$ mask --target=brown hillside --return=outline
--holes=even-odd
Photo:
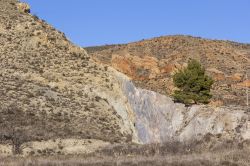
[[[131,77],[136,84],[144,88],[159,92],[165,94],[171,94],[174,88],[171,77],[175,70],[179,69],[186,65],[188,60],[191,58],[199,60],[206,69],[208,74],[209,74],[215,79],[215,83],[212,92],[214,96],[211,104],[218,105],[236,104],[245,105],[246,103],[245,96],[245,86],[250,86],[245,82],[245,76],[248,68],[248,75],[250,75],[250,45],[227,41],[215,40],[210,40],[188,36],[167,36],[121,45],[115,45],[96,47],[92,47],[86,48],[87,50],[97,62],[110,65]]]
[[[18,147],[24,142],[53,140],[60,139],[87,139],[100,140],[110,142],[116,142],[131,141],[130,135],[123,127],[123,121],[109,102],[109,99],[114,100],[119,93],[115,89],[117,85],[111,72],[108,67],[104,67],[93,62],[82,48],[77,47],[67,40],[63,33],[58,31],[37,17],[29,14],[29,7],[27,4],[19,3],[15,0],[0,0],[0,106],[0,144],[14,144]],[[101,95],[111,96],[104,99]],[[0,146],[0,153],[3,152]],[[88,143],[94,142],[90,140]]]

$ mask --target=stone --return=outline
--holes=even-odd
[[[242,82],[237,84],[237,85],[241,87],[245,87],[250,88],[250,80],[246,80]]]
[[[26,3],[18,3],[17,6],[18,10],[25,13],[30,13],[30,6]]]
[[[239,73],[234,73],[236,74],[233,74],[230,78],[235,81],[241,81],[243,78],[243,74]]]

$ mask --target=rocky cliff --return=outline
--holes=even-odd
[[[193,140],[201,140],[208,135],[224,140],[246,140],[250,139],[250,112],[249,108],[237,106],[219,107],[215,107],[203,105],[194,105],[186,108],[184,104],[174,103],[171,98],[155,92],[135,87],[133,82],[124,77],[120,77],[122,89],[128,100],[128,102],[135,115],[135,121],[134,121],[137,134],[141,143],[159,143],[175,141],[185,142],[189,142]]]

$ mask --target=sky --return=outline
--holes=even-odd
[[[245,43],[250,43],[250,0],[21,0],[30,4],[32,13],[45,20],[59,30],[65,33],[68,38],[74,43],[80,46],[92,46],[110,44],[126,43],[150,38],[168,35],[189,35],[211,39],[215,39],[230,40]]]

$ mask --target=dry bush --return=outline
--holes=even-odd
[[[42,158],[40,157],[26,158],[0,158],[0,165],[9,166],[7,165],[39,166],[43,166],[47,165],[51,166],[66,165],[79,166],[77,165],[86,166],[125,166],[129,165],[136,166],[153,166],[151,165],[158,166],[168,165],[175,166],[248,166],[250,163],[249,154],[250,156],[250,151],[242,150],[233,150],[229,151],[224,151],[223,153],[219,152],[213,153],[212,152],[208,153],[200,153],[184,154],[166,155],[146,156],[148,157],[138,155],[132,156],[126,156],[126,155],[118,157],[110,156],[97,157],[75,156],[62,156]]]
[[[20,148],[23,143],[27,141],[28,141],[28,137],[25,128],[23,127],[27,121],[22,111],[16,105],[12,105],[8,108],[0,112],[0,122],[1,120],[0,127],[0,143],[9,143],[12,145],[13,153],[14,154],[21,154],[21,150]]]
[[[183,144],[179,142],[170,142],[163,144],[138,145],[132,144],[130,145],[126,144],[120,145],[122,144],[113,145],[107,148],[98,151],[92,154],[88,155],[76,155],[58,156],[36,157],[23,158],[19,157],[0,158],[0,165],[20,165],[39,166],[48,165],[55,166],[59,165],[88,166],[101,166],[105,165],[110,166],[123,166],[127,165],[142,166],[149,166],[153,165],[160,166],[164,165],[185,166],[250,166],[250,146],[249,142],[243,142],[243,147],[239,147],[237,141],[221,141],[220,143],[216,144],[210,149],[207,146],[205,142],[199,141],[194,141],[188,144]]]

